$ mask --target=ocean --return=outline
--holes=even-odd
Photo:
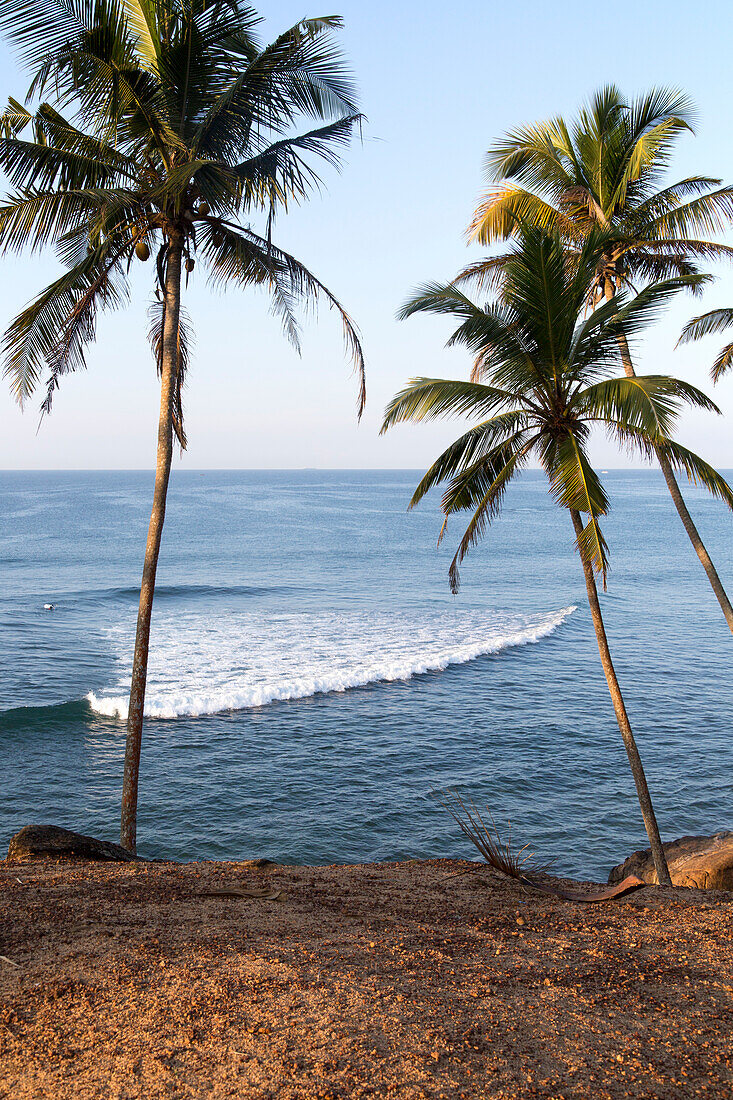
[[[478,857],[434,796],[451,787],[489,811],[501,836],[561,873],[605,879],[608,869],[646,841],[628,765],[600,664],[569,516],[551,503],[543,475],[529,471],[509,490],[503,515],[464,564],[459,595],[448,590],[447,568],[462,527],[455,520],[438,550],[439,498],[407,511],[417,471],[175,471],[171,483],[154,613],[140,786],[138,845],[144,855],[180,860],[257,858],[319,864],[434,857]],[[0,846],[26,823],[50,823],[117,840],[126,708],[141,566],[152,491],[151,472],[0,472]],[[604,525],[613,566],[602,604],[612,651],[646,769],[663,839],[733,827],[733,640],[657,471],[610,471],[605,477],[613,508]],[[729,592],[733,592],[733,516],[694,486],[684,492]]]

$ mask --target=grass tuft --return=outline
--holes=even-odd
[[[528,844],[513,852],[511,845],[511,826],[506,840],[502,840],[488,806],[484,808],[491,822],[491,828],[487,826],[478,808],[472,799],[466,801],[454,788],[439,792],[433,792],[433,796],[451,816],[463,833],[479,851],[488,865],[511,878],[522,880],[533,874],[546,873],[550,865],[539,865],[533,860],[534,853],[528,851]]]

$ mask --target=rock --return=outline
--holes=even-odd
[[[119,845],[82,835],[60,827],[49,825],[29,825],[20,830],[16,835],[11,838],[8,850],[8,859],[57,858],[72,858],[96,861],[134,861],[138,858]]]
[[[688,836],[663,844],[673,885],[703,889],[733,890],[733,831],[723,831],[711,836]],[[619,882],[629,874],[635,874],[649,884],[658,884],[650,849],[636,851],[622,863],[611,870],[608,880],[611,884]]]

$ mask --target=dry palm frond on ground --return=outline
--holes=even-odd
[[[547,872],[550,865],[537,865],[533,859],[533,853],[528,851],[529,845],[525,845],[513,853],[511,846],[511,830],[506,841],[502,841],[488,806],[484,807],[491,820],[491,829],[484,821],[480,811],[472,799],[466,800],[454,789],[449,789],[444,792],[435,792],[434,797],[445,808],[464,834],[478,850],[490,866],[512,878],[523,879],[530,875]]]

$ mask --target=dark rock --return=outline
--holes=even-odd
[[[733,831],[723,831],[711,836],[688,836],[663,844],[673,885],[705,889],[733,890]],[[636,875],[649,884],[658,884],[650,849],[636,851],[622,863],[611,870],[608,880],[610,884],[617,883],[630,874]]]
[[[119,845],[82,835],[66,829],[50,825],[29,825],[20,830],[10,841],[8,852],[8,859],[58,858],[70,858],[95,861],[134,861],[138,858]]]

